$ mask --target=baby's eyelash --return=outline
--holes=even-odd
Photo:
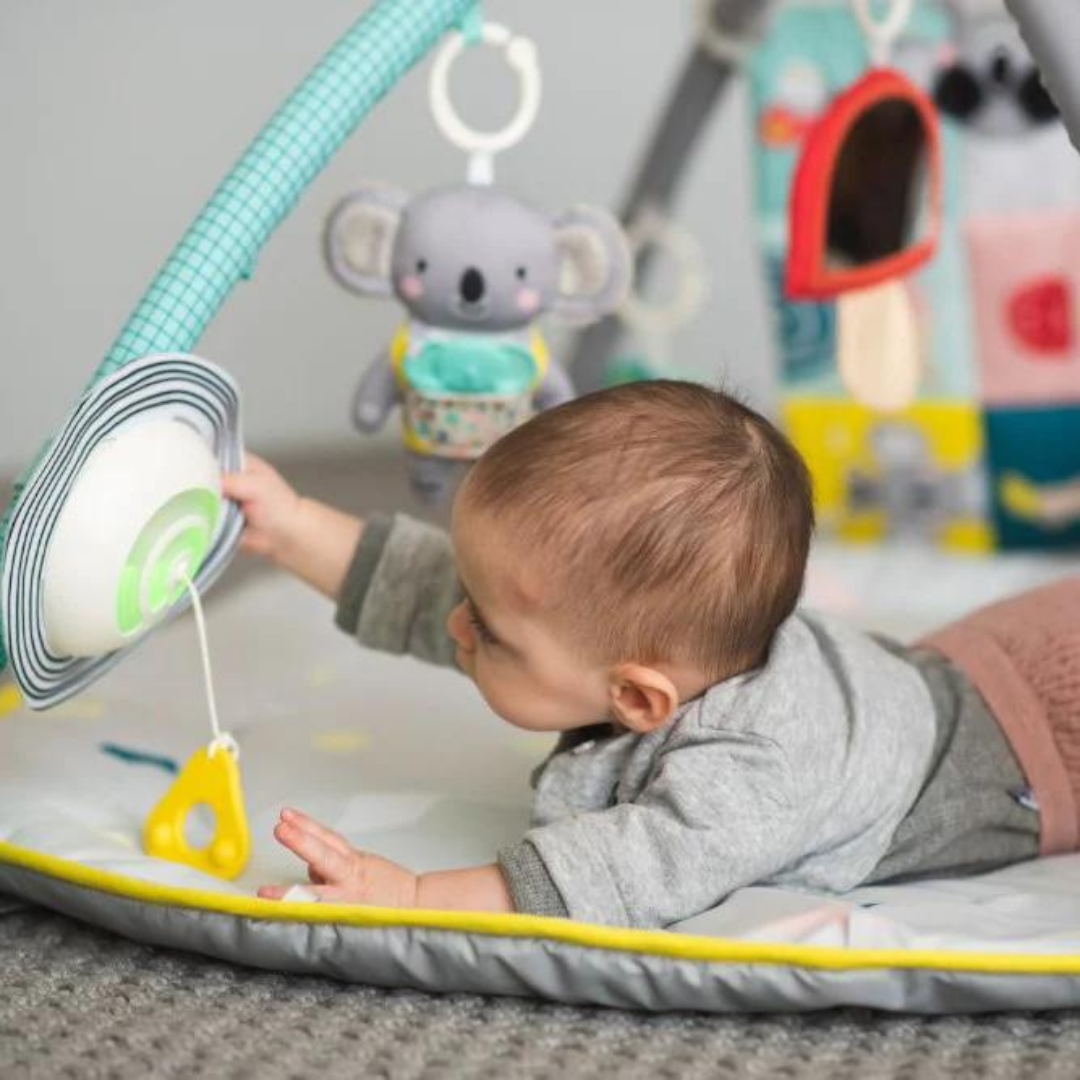
[[[474,607],[470,604],[467,609],[470,623],[480,638],[485,644],[494,645],[498,645],[498,640],[479,616]]]

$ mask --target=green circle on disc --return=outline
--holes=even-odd
[[[125,563],[117,594],[117,620],[120,630],[126,635],[138,630],[148,615],[156,614],[174,603],[185,590],[185,584],[176,580],[176,570],[182,561],[193,578],[208,550],[218,518],[221,501],[213,491],[195,487],[174,496],[157,511],[140,533]],[[187,522],[157,555],[151,566],[148,561],[162,538],[183,522]],[[144,596],[149,610],[143,608]]]

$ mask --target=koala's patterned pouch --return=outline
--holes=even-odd
[[[399,331],[392,347],[392,363],[403,395],[402,412],[404,440],[408,449],[420,454],[462,460],[474,460],[499,438],[531,417],[534,412],[533,397],[546,372],[548,357],[542,337],[534,331],[527,339],[497,335],[474,335],[413,332],[417,328],[408,326]]]

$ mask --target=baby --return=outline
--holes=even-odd
[[[403,516],[362,521],[297,495],[273,469],[255,457],[224,488],[246,514],[245,546],[297,574],[337,603],[337,624],[363,645],[463,669],[498,716],[523,729],[561,733],[555,750],[534,773],[534,827],[490,865],[418,874],[364,850],[297,810],[283,809],[274,836],[307,864],[313,892],[324,900],[392,906],[524,912],[639,927],[666,926],[710,909],[734,890],[758,882],[841,893],[863,883],[931,874],[969,873],[1077,847],[1080,762],[1080,585],[1070,582],[996,605],[911,648],[858,632],[821,616],[797,610],[813,525],[810,481],[797,452],[771,423],[723,393],[689,383],[657,381],[598,392],[539,415],[492,446],[467,477],[454,505],[451,536]],[[279,899],[289,887],[273,885],[259,895]]]

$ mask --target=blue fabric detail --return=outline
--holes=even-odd
[[[175,760],[167,756],[134,749],[110,742],[105,742],[100,744],[101,751],[108,755],[130,764],[143,764],[157,767],[172,775],[179,774],[179,766]]]
[[[1006,473],[1015,472],[1037,485],[1059,484],[1076,480],[1080,473],[1080,405],[1070,404],[1049,406],[989,407],[984,413],[990,469],[993,485],[993,520],[1000,548],[1075,548],[1080,542],[1080,522],[1072,522],[1057,529],[1014,517],[1001,498],[1001,480]]]

